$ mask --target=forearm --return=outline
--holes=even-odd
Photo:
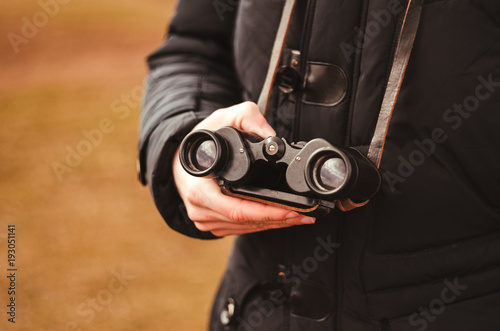
[[[222,22],[208,12],[202,21],[191,18],[208,5],[206,1],[180,1],[177,12],[170,26],[170,35],[164,44],[147,59],[150,70],[147,81],[140,126],[139,149],[140,172],[143,184],[148,183],[158,209],[169,225],[178,231],[187,235],[202,238],[213,238],[212,235],[198,231],[184,215],[182,201],[178,195],[173,182],[171,165],[176,149],[183,137],[198,123],[211,114],[214,110],[232,105],[241,101],[239,84],[233,69],[230,37],[232,33],[231,21]]]

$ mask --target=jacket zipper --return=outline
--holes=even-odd
[[[300,48],[299,71],[301,74],[305,72],[307,55],[309,47],[310,36],[311,36],[316,4],[316,0],[309,0],[307,4],[302,34],[300,44]],[[299,141],[300,131],[300,122],[301,102],[303,94],[302,90],[300,89],[297,94],[295,113],[293,128],[292,141]],[[287,238],[286,251],[288,252],[287,261],[287,266],[291,268],[293,261],[293,248],[294,250],[293,239],[295,230],[293,227],[287,229]],[[290,331],[290,310],[288,307],[285,311],[285,320],[284,331]]]
[[[307,4],[305,19],[305,23],[303,28],[302,37],[300,44],[300,51],[301,55],[300,59],[299,68],[300,71],[303,75],[305,73],[307,61],[310,38],[312,33],[312,27],[314,19],[316,4],[316,0],[309,0]],[[302,102],[303,92],[304,91],[300,90],[297,96],[295,112],[294,127],[293,137],[293,141],[299,141],[300,131],[301,110]]]

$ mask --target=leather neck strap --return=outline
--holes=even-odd
[[[422,7],[424,0],[409,0],[399,35],[395,53],[391,70],[385,92],[374,134],[369,149],[368,158],[379,168],[381,158],[390,121],[402,84],[419,24]],[[296,0],[286,0],[274,44],[272,50],[270,61],[264,84],[257,104],[262,114],[266,114],[270,95],[275,75],[277,71],[283,48]]]
[[[401,28],[392,66],[381,107],[373,138],[371,142],[367,157],[379,168],[385,143],[387,133],[390,121],[402,84],[419,24],[423,2],[423,0],[409,0]]]
[[[283,49],[285,38],[287,34],[296,0],[286,0],[276,36],[273,46],[268,69],[264,84],[260,95],[257,104],[262,114],[265,115],[267,111],[267,108],[272,87]]]

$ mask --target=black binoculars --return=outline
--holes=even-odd
[[[232,127],[223,127],[216,131],[202,130],[193,131],[184,138],[180,146],[180,161],[184,169],[191,175],[201,177],[215,177],[224,194],[290,209],[307,215],[318,216],[326,214],[342,201],[349,200],[355,204],[361,204],[377,194],[381,184],[381,175],[375,165],[356,149],[336,147],[323,139],[314,139],[308,142],[288,143],[284,138],[272,137],[264,138],[240,131]]]

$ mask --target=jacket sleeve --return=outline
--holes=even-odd
[[[236,7],[226,7],[222,13],[212,1],[200,0],[180,0],[175,15],[171,21],[166,42],[148,58],[149,72],[147,79],[140,124],[139,145],[139,179],[144,185],[148,184],[155,203],[159,211],[170,227],[179,232],[189,236],[204,239],[217,238],[210,233],[199,231],[188,217],[184,205],[177,192],[171,167],[174,154],[183,137],[199,122],[217,109],[230,106],[241,102],[241,92],[234,68],[232,56],[232,39]]]

